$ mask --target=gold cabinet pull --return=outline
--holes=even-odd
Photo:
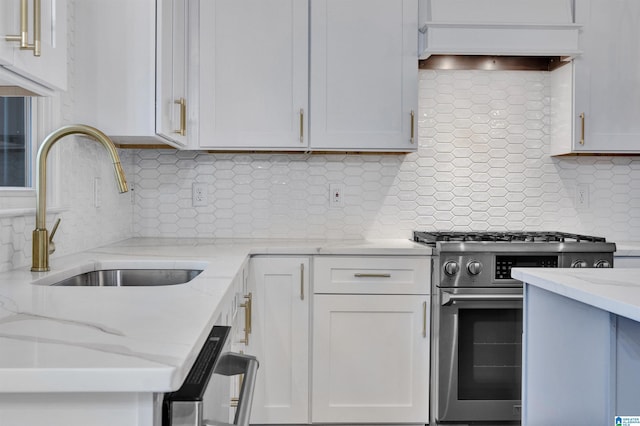
[[[300,300],[304,300],[304,263],[301,263],[300,266]]]
[[[410,143],[413,144],[415,143],[415,132],[414,128],[415,122],[415,115],[413,110],[411,110],[410,115],[411,119],[410,124],[411,129],[410,130]]]
[[[20,43],[20,49],[28,49],[28,23],[27,0],[21,0],[20,5],[20,26],[18,35],[5,35],[5,40],[7,41]]]
[[[580,145],[584,145],[585,141],[585,114],[583,111],[579,116],[581,120],[581,133],[580,142],[579,140]]]
[[[244,331],[245,337],[243,341],[242,341],[245,345],[249,345],[249,336],[252,330],[252,324],[251,320],[252,314],[252,293],[250,292],[249,294],[244,296],[245,302],[239,306],[245,309],[245,326]]]
[[[359,278],[390,278],[392,274],[388,273],[356,273],[355,272],[354,277]]]
[[[299,112],[299,139],[300,143],[304,143],[304,109],[301,108]]]
[[[21,50],[33,50],[33,54],[38,57],[41,56],[41,0],[34,0],[34,13],[33,17],[34,29],[34,44],[28,44],[28,0],[21,0],[20,5],[20,34],[16,35],[6,35],[4,40],[12,42],[19,42]]]
[[[41,56],[41,0],[34,0],[34,41],[33,48],[29,47],[29,49],[32,49],[34,53],[33,54],[37,57]]]
[[[426,338],[427,336],[427,303],[425,300],[423,303],[423,333],[422,331],[423,338]]]
[[[179,130],[175,130],[174,133],[179,134],[182,136],[186,136],[186,100],[183,98],[179,98],[179,99],[174,101],[174,104],[176,104],[180,106],[180,126]]]

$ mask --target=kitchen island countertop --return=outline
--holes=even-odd
[[[51,256],[51,272],[33,273],[26,267],[0,273],[0,393],[110,392],[168,392],[180,387],[211,327],[218,321],[222,311],[221,302],[229,297],[232,282],[249,255],[431,255],[431,249],[408,240],[309,241],[305,240],[222,240],[137,238],[63,257]],[[47,284],[94,267],[154,267],[168,262],[176,267],[203,267],[203,273],[187,284],[156,287],[53,287]]]
[[[536,268],[514,268],[512,272],[513,277],[526,283],[612,313],[640,322],[640,269],[625,269],[621,268],[605,269],[592,268],[582,269],[574,269],[566,268],[558,269]]]
[[[640,268],[599,269],[595,268],[578,269],[514,268],[512,276],[525,282],[523,312],[522,425],[537,425],[557,424],[559,418],[570,419],[570,424],[606,424],[619,415],[637,416],[640,401],[636,385],[640,379]]]

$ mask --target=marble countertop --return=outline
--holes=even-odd
[[[430,255],[430,248],[405,240],[324,241],[268,240],[142,239],[129,240],[65,257],[52,256],[50,273],[33,273],[27,267],[0,273],[0,392],[168,392],[180,387],[210,329],[216,322],[221,312],[221,303],[231,290],[231,283],[248,256],[257,254],[320,255]],[[191,282],[182,285],[155,287],[52,287],[48,284],[78,273],[100,268],[119,267],[153,267],[170,263],[176,267],[204,267],[203,272]]]
[[[513,277],[526,283],[604,310],[640,322],[640,269],[623,268],[603,269],[590,268],[586,269],[580,269],[514,268],[512,272]]]

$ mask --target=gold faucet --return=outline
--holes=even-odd
[[[32,235],[32,266],[31,271],[38,272],[49,271],[49,254],[53,252],[50,248],[57,224],[50,238],[46,225],[46,160],[51,147],[59,140],[68,135],[79,134],[91,137],[104,146],[110,154],[115,170],[115,174],[120,193],[128,192],[128,188],[126,180],[115,145],[104,133],[97,129],[86,125],[77,124],[64,126],[48,135],[38,150],[36,162],[38,166],[36,173],[36,227]]]

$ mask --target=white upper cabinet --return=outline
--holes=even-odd
[[[311,0],[310,71],[310,145],[312,149],[327,150],[389,150],[408,151],[415,150],[417,145],[416,121],[417,117],[417,83],[418,61],[417,54],[418,0]]]
[[[189,100],[186,94],[186,43],[187,37],[184,33],[188,27],[184,21],[188,16],[186,10],[187,0],[84,0],[75,2],[76,25],[75,44],[75,120],[99,128],[119,144],[168,144],[180,148],[185,146],[190,124],[181,119],[189,109]],[[158,32],[158,53],[156,56],[156,28]],[[177,133],[182,128],[187,130],[187,136]],[[176,102],[185,99],[185,108]],[[158,20],[156,27],[156,11]],[[158,118],[156,122],[156,107]]]
[[[200,2],[200,43],[199,84],[200,89],[199,112],[201,118],[199,138],[199,145],[203,148],[232,149],[279,149],[290,150],[307,149],[308,139],[308,1],[296,0],[217,0]]]
[[[66,0],[1,0],[0,5],[0,65],[5,68],[0,70],[0,85],[8,84],[21,86],[39,94],[49,94],[51,90],[67,90],[67,5]],[[35,21],[37,17],[40,21],[40,28],[38,32],[35,28]],[[21,48],[21,35],[26,33],[26,38],[22,37],[23,43],[28,48]]]
[[[199,147],[206,149],[248,149],[304,151],[311,150],[414,151],[417,145],[417,22],[418,0],[217,0],[200,2],[199,69]]]
[[[576,21],[583,24],[581,39],[582,54],[573,61],[573,69],[564,67],[554,71],[552,107],[554,114],[552,118],[552,141],[551,154],[556,155],[578,153],[640,153],[640,64],[640,2],[633,0],[576,0]]]
[[[156,22],[157,26],[156,37],[156,132],[169,141],[179,146],[186,146],[196,120],[190,119],[188,114],[193,112],[190,107],[192,103],[188,91],[188,79],[189,37],[188,28],[189,13],[188,0],[157,0]]]

